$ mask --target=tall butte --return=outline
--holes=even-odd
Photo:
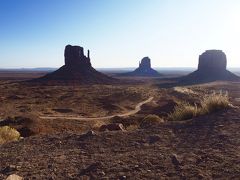
[[[239,77],[227,70],[227,58],[225,53],[221,50],[207,50],[199,56],[199,58],[198,69],[192,73],[182,78],[183,83],[184,82],[191,83],[199,83],[210,82],[219,80],[228,81],[236,81],[240,79]]]
[[[151,77],[155,77],[161,75],[158,72],[151,67],[151,59],[148,57],[144,57],[139,63],[139,67],[132,72],[127,73],[123,74],[127,76],[129,75],[130,76],[138,76]]]
[[[49,83],[47,84],[56,83],[61,83],[70,84],[74,83],[79,84],[111,84],[117,81],[115,79],[110,77],[95,70],[92,66],[90,60],[90,53],[89,49],[88,52],[87,56],[84,55],[84,51],[83,47],[77,46],[67,45],[65,48],[64,57],[65,55],[65,63],[62,67],[57,70],[42,77],[34,80],[32,81],[38,82]]]

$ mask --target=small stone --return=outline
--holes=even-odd
[[[23,180],[23,178],[22,177],[15,174],[11,174],[13,175],[8,176],[6,180]]]
[[[100,177],[101,176],[105,176],[105,172],[104,171],[100,171],[102,172],[99,172]]]
[[[181,163],[178,156],[176,154],[172,154],[171,159],[172,163],[176,166],[179,166]]]
[[[91,130],[86,133],[81,135],[80,140],[86,139],[87,138],[92,137],[98,135],[93,131]]]
[[[97,134],[93,131],[91,130],[87,132],[86,135],[87,136],[95,136]]]
[[[120,175],[119,180],[124,180],[128,178],[125,176],[121,176]]]
[[[149,136],[149,143],[152,144],[158,142],[156,141],[160,141],[161,137],[160,139],[160,136],[156,135],[151,135],[153,136]]]
[[[202,174],[198,174],[198,179],[205,179],[206,177]]]
[[[86,168],[81,170],[80,175],[85,175],[90,173],[91,172],[96,172],[102,165],[103,164],[99,162],[95,162],[97,163],[94,163],[90,165]]]
[[[3,174],[5,174],[15,171],[17,171],[17,166],[13,165],[10,165],[1,170],[2,175]]]
[[[99,131],[107,131],[105,130],[112,131],[125,131],[124,127],[122,123],[110,123],[112,124],[102,125],[99,129]]]

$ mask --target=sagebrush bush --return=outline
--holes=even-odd
[[[1,144],[13,141],[19,140],[20,136],[20,133],[15,129],[8,126],[2,126],[4,127],[0,127],[0,144]]]
[[[219,93],[219,94],[214,93],[208,96],[204,97],[200,104],[201,104],[201,113],[204,114],[217,111],[223,109],[225,109],[231,106],[231,104],[229,100],[228,94]]]
[[[152,127],[156,125],[164,122],[165,121],[161,118],[159,116],[150,114],[151,115],[148,115],[141,121],[140,126],[142,128],[147,128]]]
[[[171,120],[183,120],[190,119],[197,116],[202,115],[204,115],[213,112],[231,107],[231,102],[230,104],[229,98],[227,93],[225,94],[221,93],[217,94],[218,93],[214,93],[204,97],[200,102],[199,108],[196,104],[194,105],[192,105],[186,102],[179,103],[174,109],[174,111],[168,115],[168,118]]]
[[[170,120],[183,120],[190,119],[198,115],[199,109],[197,106],[198,105],[192,105],[186,102],[182,102],[180,103],[176,106],[175,107],[173,112],[168,115],[170,116],[168,116]]]

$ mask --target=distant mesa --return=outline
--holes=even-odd
[[[221,50],[207,50],[199,56],[199,58],[198,69],[192,73],[182,78],[181,79],[182,82],[191,83],[199,83],[210,82],[219,80],[230,81],[235,81],[240,79],[240,78],[226,69],[227,67],[227,61],[226,54]]]
[[[77,46],[67,45],[65,48],[64,57],[65,55],[65,64],[61,68],[40,78],[32,80],[32,81],[37,82],[41,82],[50,84],[53,83],[64,83],[91,84],[111,84],[116,82],[116,79],[113,78],[99,72],[94,69],[91,64],[90,59],[90,51],[88,50],[87,56],[84,55],[84,51],[83,47]]]
[[[151,77],[156,77],[160,75],[157,71],[151,68],[151,59],[148,57],[144,57],[139,63],[139,67],[132,72],[122,74],[122,75],[129,76],[136,76]]]

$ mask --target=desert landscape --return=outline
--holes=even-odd
[[[0,5],[0,136],[0,180],[136,180],[153,180],[240,180],[240,68],[239,37],[240,25],[239,16],[240,2],[232,0],[227,1],[215,0],[210,1],[140,0],[102,1],[70,0],[35,1],[1,0]]]
[[[88,68],[83,62],[78,66],[77,56],[69,60],[70,65],[64,65],[68,72],[59,73],[61,77],[47,78],[56,72],[29,72],[1,72],[0,94],[1,100],[0,113],[1,119],[0,124],[1,128],[8,127],[18,132],[20,139],[6,140],[0,147],[0,177],[4,179],[12,175],[16,175],[25,179],[151,179],[158,177],[169,179],[226,179],[237,179],[240,175],[239,157],[240,137],[239,130],[240,83],[235,74],[232,79],[227,80],[216,74],[215,79],[208,82],[198,83],[191,75],[178,78],[165,78],[164,73],[159,77],[143,77],[117,75],[110,77],[94,70],[80,75],[82,79],[88,75],[88,81],[78,83],[78,74],[82,73],[81,68]],[[226,67],[217,67],[213,65],[220,62],[215,57],[210,71],[205,73],[212,74],[212,69],[217,68],[216,73],[225,72]],[[95,71],[100,74],[100,80],[90,74]],[[146,69],[151,68],[150,61],[146,64]],[[71,61],[77,62],[72,70]],[[74,73],[77,66],[81,67],[79,71]],[[68,79],[61,78],[63,73]],[[189,84],[189,78],[195,83]],[[112,79],[117,79],[113,82],[108,81]],[[183,81],[187,79],[187,86]],[[82,62],[81,58],[82,54],[78,62]],[[205,66],[209,66],[206,62]]]

